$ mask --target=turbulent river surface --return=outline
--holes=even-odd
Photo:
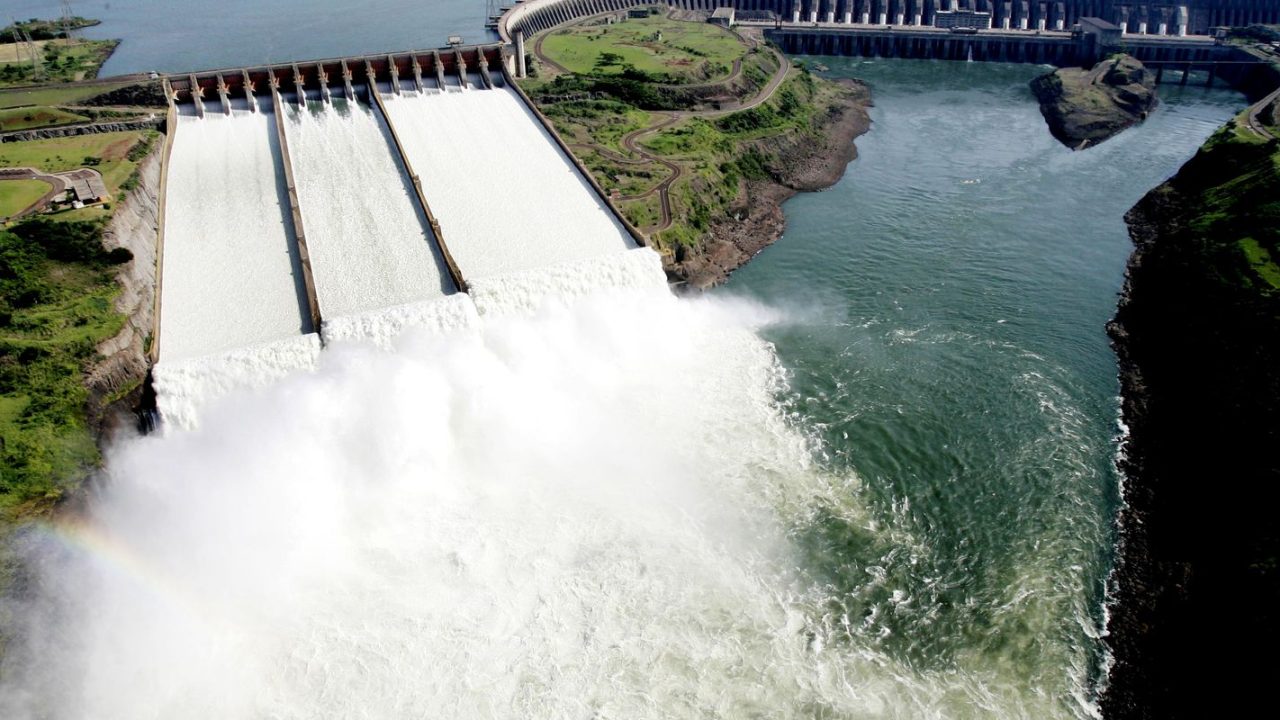
[[[828,192],[799,196],[788,203],[786,236],[737,273],[724,291],[784,309],[791,321],[765,330],[788,373],[787,406],[802,427],[819,438],[821,466],[850,480],[849,499],[867,514],[861,527],[831,515],[797,532],[797,539],[810,553],[810,572],[833,590],[834,611],[851,622],[849,642],[976,693],[941,701],[954,716],[978,696],[1008,694],[992,704],[1035,709],[1033,717],[1091,713],[1082,703],[1105,662],[1097,639],[1119,487],[1112,463],[1117,429],[1116,367],[1102,327],[1113,313],[1130,247],[1122,215],[1142,195],[1177,170],[1211,132],[1244,104],[1237,92],[1161,86],[1162,104],[1148,121],[1087,152],[1071,153],[1051,138],[1025,83],[1042,70],[1033,66],[823,58],[833,75],[863,78],[874,88],[873,130],[857,141],[860,154],[841,183]]]
[[[0,669],[0,716],[23,718],[602,717],[1087,718],[1106,661],[1099,638],[1119,481],[1112,468],[1116,429],[1115,364],[1104,337],[1128,251],[1123,211],[1178,167],[1243,102],[1233,92],[1171,89],[1149,121],[1086,153],[1071,153],[1051,139],[1025,83],[1041,69],[1028,66],[824,59],[834,73],[869,80],[877,103],[858,159],[835,189],[788,202],[788,233],[716,292],[681,300],[668,293],[656,256],[642,248],[477,284],[474,311],[456,326],[406,333],[391,347],[336,339],[319,356],[318,367],[203,408],[197,424],[119,443],[83,512],[24,536],[33,567],[29,603],[9,610],[17,636]],[[276,58],[349,52],[339,41],[317,48],[302,42]]]

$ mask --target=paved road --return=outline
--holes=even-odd
[[[68,189],[69,183],[63,178],[56,175],[47,174],[37,169],[28,167],[0,169],[0,181],[31,179],[43,181],[50,185],[51,189],[30,205],[14,214],[10,219],[15,220],[42,209],[52,198]]]
[[[1247,122],[1250,129],[1264,138],[1273,139],[1277,137],[1259,117],[1259,114],[1280,98],[1280,88],[1277,89],[1250,107],[1247,117]]]
[[[94,176],[102,183],[102,175],[96,170],[84,168],[53,174],[46,173],[38,169],[29,167],[15,167],[13,168],[0,168],[0,181],[11,180],[31,179],[40,180],[49,184],[51,189],[26,208],[13,215],[10,219],[17,219],[39,211],[45,207],[53,197],[70,189],[73,181],[89,179]]]

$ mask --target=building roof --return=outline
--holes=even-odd
[[[1081,17],[1078,22],[1083,26],[1088,26],[1098,30],[1111,31],[1119,31],[1120,27],[1103,19],[1094,17]]]
[[[714,10],[710,18],[717,19],[723,18],[726,19],[733,19],[735,11],[735,9],[731,7],[719,7]]]

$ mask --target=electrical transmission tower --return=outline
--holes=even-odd
[[[61,0],[61,12],[62,16],[61,20],[64,36],[69,40],[73,38],[73,34],[76,30],[70,0]]]
[[[44,71],[42,60],[39,49],[29,34],[16,20],[11,18],[16,35],[16,40],[20,47],[24,48],[29,55],[32,66],[33,80],[38,82],[43,79]]]

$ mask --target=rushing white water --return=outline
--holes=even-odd
[[[874,538],[877,531],[850,491],[854,478],[827,476],[811,463],[812,443],[788,421],[775,399],[784,379],[771,348],[755,331],[779,317],[765,308],[721,299],[678,300],[667,291],[657,255],[639,249],[614,265],[586,265],[575,283],[561,270],[542,284],[560,291],[536,304],[522,282],[500,307],[524,310],[512,316],[492,311],[452,334],[409,330],[390,353],[366,343],[332,343],[315,369],[204,407],[199,429],[137,439],[116,448],[87,518],[52,529],[36,546],[45,551],[37,595],[0,681],[0,716],[18,718],[371,718],[746,717],[1040,717],[1053,700],[1028,692],[998,667],[969,666],[963,674],[914,670],[850,640],[849,618],[830,617],[830,589],[808,578],[793,536],[820,508]],[[629,287],[599,291],[611,276]]]
[[[286,128],[321,313],[326,321],[392,306],[442,297],[455,290],[416,204],[410,180],[396,157],[387,127],[368,105],[335,98],[331,106],[321,106],[312,111],[290,111]]]
[[[284,182],[274,121],[268,100],[259,114],[240,109],[224,116],[213,103],[204,119],[182,115],[172,148],[167,186],[161,311],[160,356],[163,362],[182,360],[294,337],[310,331],[297,255],[291,244],[287,207],[281,207]]]
[[[509,88],[411,94],[385,98],[389,117],[399,134],[410,163],[421,178],[427,199],[440,223],[446,243],[468,282],[611,254],[635,244],[529,110]],[[501,202],[501,212],[495,211],[492,200]]]
[[[157,409],[166,425],[178,428],[195,428],[203,410],[216,402],[225,401],[236,393],[261,389],[295,372],[315,370],[319,357],[320,343],[318,334],[311,333],[304,335],[187,360],[161,362],[153,369],[153,387],[157,396]]]

